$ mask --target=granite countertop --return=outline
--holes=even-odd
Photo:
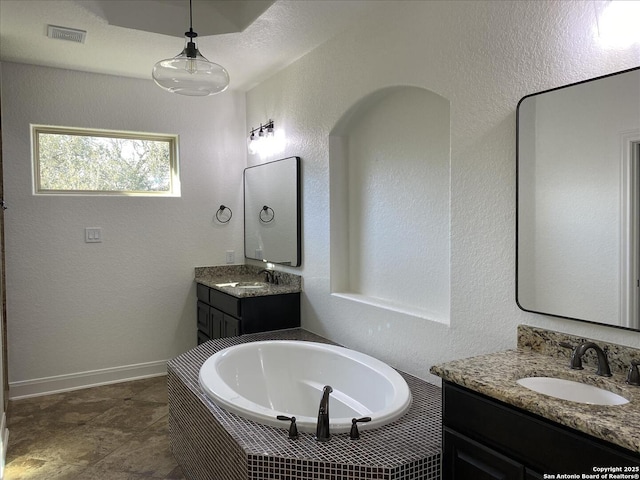
[[[240,298],[297,293],[301,291],[301,277],[293,274],[278,271],[277,273],[279,280],[278,284],[265,283],[265,274],[260,272],[263,268],[249,265],[233,265],[229,266],[196,267],[194,280],[198,283],[236,297]],[[224,285],[232,283],[252,283],[259,284],[262,288],[241,288],[231,285]]]
[[[564,354],[555,356],[532,349],[529,345],[520,344],[517,350],[510,350],[453,361],[433,366],[430,371],[445,380],[462,386],[558,423],[640,454],[640,387],[625,384],[626,374],[619,369],[612,369],[614,375],[608,378],[595,375],[595,366],[584,364],[584,370],[571,370],[568,366],[568,360]],[[578,403],[559,399],[534,392],[516,383],[522,377],[548,376],[567,379],[589,384],[611,391],[628,399],[630,403],[614,406],[603,406]],[[568,350],[560,347],[558,351]]]

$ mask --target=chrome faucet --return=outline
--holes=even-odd
[[[320,402],[317,423],[316,436],[316,440],[322,442],[329,441],[330,437],[329,418],[329,395],[333,390],[331,386],[328,385],[323,388],[323,394]]]
[[[592,342],[583,342],[575,348],[571,357],[570,365],[570,369],[583,370],[582,359],[587,350],[592,349],[596,352],[598,361],[598,367],[596,373],[597,375],[609,377],[612,376],[606,354],[599,346]]]

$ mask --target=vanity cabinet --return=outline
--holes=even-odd
[[[593,467],[640,467],[640,455],[594,438],[446,381],[443,386],[443,480],[491,480],[495,479],[510,480],[535,480],[544,478],[544,474],[594,474]],[[632,469],[632,473],[640,473]]]
[[[214,338],[220,338],[239,335],[239,319],[224,313],[224,312],[199,300],[197,301],[198,334],[198,344],[199,344]]]
[[[201,284],[197,284],[197,334],[198,344],[214,339],[288,328],[300,327],[300,293],[290,293],[275,295],[236,297]]]

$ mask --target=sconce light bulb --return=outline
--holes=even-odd
[[[640,43],[640,29],[638,29],[638,21],[640,18],[640,2],[615,0],[608,3],[597,22],[598,35],[601,43],[609,47],[618,48],[627,48],[636,43]]]
[[[257,146],[258,142],[254,132],[252,131],[250,136],[249,137],[247,142],[248,146],[248,150],[250,154],[254,154],[257,153]]]

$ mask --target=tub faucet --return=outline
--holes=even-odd
[[[577,346],[573,352],[570,363],[570,368],[573,369],[582,370],[582,358],[588,349],[592,349],[596,352],[598,361],[597,375],[608,377],[612,376],[606,354],[599,346],[592,342],[584,342]]]
[[[316,436],[316,440],[322,442],[329,441],[330,437],[329,418],[329,395],[333,390],[331,386],[328,385],[323,388],[323,394],[320,402],[317,423]]]

